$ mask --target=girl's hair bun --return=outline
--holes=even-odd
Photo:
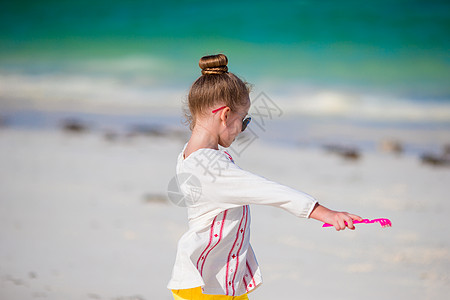
[[[199,62],[199,66],[202,70],[202,74],[204,75],[219,74],[223,74],[228,72],[228,69],[227,65],[228,61],[227,57],[223,54],[216,54],[218,55],[214,55],[206,56],[202,57]]]

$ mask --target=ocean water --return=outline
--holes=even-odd
[[[262,91],[282,109],[284,116],[337,119],[374,124],[390,123],[409,124],[413,127],[419,124],[450,124],[450,3],[446,1],[377,1],[366,3],[359,1],[294,1],[287,3],[268,1],[232,1],[228,2],[182,1],[45,1],[3,1],[0,11],[0,109],[7,111],[22,109],[106,113],[166,112],[178,113],[191,83],[199,76],[198,59],[203,55],[221,52],[229,56],[229,69],[255,86],[251,97],[256,100]]]

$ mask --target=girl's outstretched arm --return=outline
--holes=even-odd
[[[317,203],[310,215],[310,219],[311,218],[333,225],[337,231],[343,230],[347,227],[352,230],[356,229],[353,224],[353,220],[363,221],[363,219],[359,216],[345,212],[339,212],[331,210]]]

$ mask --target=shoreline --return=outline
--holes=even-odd
[[[362,153],[383,152],[392,152],[397,155],[420,156],[426,154],[432,154],[437,155],[450,145],[450,122],[417,122],[395,121],[378,122],[371,120],[354,120],[346,118],[335,118],[285,115],[263,119],[255,114],[249,129],[242,138],[261,140],[267,143],[292,148],[303,148],[319,150],[332,147],[349,148]],[[76,123],[84,128],[85,132],[94,132],[101,135],[119,136],[138,134],[170,137],[175,135],[188,141],[190,133],[183,116],[181,110],[173,110],[146,112],[135,112],[109,113],[32,109],[15,110],[11,109],[0,113],[0,128],[10,128],[40,130],[63,130],[66,123]],[[398,149],[389,149],[396,146]]]

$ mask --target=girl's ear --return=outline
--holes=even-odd
[[[223,124],[226,125],[227,121],[228,118],[231,111],[229,107],[227,107],[223,109],[220,115],[220,118]]]

